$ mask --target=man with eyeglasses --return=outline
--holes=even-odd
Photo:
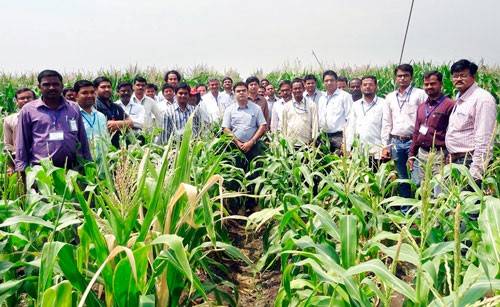
[[[447,149],[450,154],[450,162],[460,164],[464,163],[469,169],[475,181],[479,183],[492,155],[494,129],[497,116],[497,108],[495,98],[487,91],[479,87],[475,80],[477,75],[478,66],[465,59],[458,61],[451,66],[452,80],[454,86],[458,89],[459,93],[457,96],[456,104],[450,116],[449,123],[445,139]]]
[[[296,145],[311,144],[315,139],[318,133],[317,108],[316,104],[310,99],[303,98],[304,88],[304,84],[302,79],[297,78],[292,81],[292,92],[293,98],[291,102],[284,105],[281,120],[281,129],[283,137],[296,141]]]
[[[423,90],[412,86],[413,74],[413,67],[408,64],[401,64],[395,68],[394,72],[398,86],[397,90],[388,94],[386,100],[383,117],[381,135],[382,144],[384,147],[382,154],[382,159],[394,159],[397,174],[400,179],[408,179],[408,171],[407,164],[409,156],[411,142],[416,119],[417,110],[418,106],[426,101],[427,95]],[[399,196],[406,198],[411,198],[411,186],[407,183],[401,183],[399,186]],[[415,168],[411,175],[413,181],[417,186],[419,183],[418,170]],[[405,215],[409,209],[407,206],[403,206],[400,211]]]

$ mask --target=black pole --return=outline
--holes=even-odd
[[[414,0],[412,0],[411,6],[408,18],[405,34],[402,47],[399,61],[399,65],[401,64],[406,40],[408,31],[411,18],[414,2]]]

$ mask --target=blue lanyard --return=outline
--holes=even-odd
[[[327,92],[326,94],[327,102],[326,101],[326,106],[328,106],[330,99],[332,99],[335,93],[335,91],[330,97]]]
[[[96,100],[102,104],[107,110],[111,115],[113,121],[114,119],[115,121],[115,116],[113,108],[110,108],[103,102],[98,98]]]
[[[403,99],[402,103],[400,102],[399,97],[399,93],[396,93],[396,96],[400,110],[401,111],[406,102],[409,101],[413,87],[411,85],[410,88],[407,93],[405,97],[405,99]]]
[[[365,111],[364,106],[364,101],[361,102],[363,103],[361,103],[364,115],[365,117],[367,112],[368,113],[374,106],[375,106],[378,101],[378,96],[376,96],[376,98],[374,102],[372,103],[368,109],[368,110]]]
[[[293,105],[296,109],[307,113],[307,104],[305,100],[304,101],[304,109],[302,109],[295,104],[297,104],[295,100],[293,103]]]
[[[58,112],[57,111],[55,118],[52,114],[48,109],[45,109],[45,112],[48,114],[51,119],[52,122],[55,128],[56,124],[56,123],[61,114],[62,110],[61,108]]]
[[[428,108],[429,104],[427,102],[425,106],[425,110],[426,122],[427,120],[434,110],[441,104],[445,97],[443,94],[443,96],[437,104],[429,111],[428,112]]]
[[[91,124],[90,122],[87,118],[86,116],[82,116],[84,120],[88,123],[91,129],[93,129],[96,119],[96,113],[91,114],[93,115],[93,120]]]
[[[186,116],[188,112],[187,107],[185,112],[181,112],[183,111],[179,108],[178,107],[179,117],[179,121],[182,127],[183,120],[184,121],[186,120]],[[181,114],[183,114],[183,118],[182,119]]]
[[[460,98],[460,92],[457,96],[457,97],[454,108],[453,107],[453,112],[451,113],[455,113],[456,109],[457,109],[458,101]]]

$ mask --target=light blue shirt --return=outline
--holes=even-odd
[[[222,127],[230,129],[238,140],[242,142],[247,142],[254,136],[259,127],[259,126],[267,124],[263,113],[261,107],[251,102],[247,102],[246,107],[242,108],[236,102],[225,109],[223,120]]]
[[[107,120],[105,115],[92,107],[90,115],[84,110],[80,106],[80,112],[82,116],[85,128],[86,134],[88,139],[92,154],[96,159],[100,157],[102,152],[99,139],[102,139],[103,145],[110,140],[109,134],[107,128]],[[96,147],[97,152],[93,151]]]

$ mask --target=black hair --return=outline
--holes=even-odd
[[[77,94],[80,90],[81,88],[86,87],[92,86],[94,89],[94,87],[93,83],[88,80],[80,80],[76,82],[75,81],[74,88],[74,92]]]
[[[337,81],[346,82],[347,84],[348,80],[345,76],[339,76],[337,79]]]
[[[291,83],[292,87],[294,83],[299,83],[303,86],[301,87],[304,87],[304,82],[302,78],[295,78]]]
[[[336,81],[338,78],[337,74],[332,70],[327,70],[323,73],[322,77],[324,81],[325,77],[329,75],[329,76],[333,76]]]
[[[231,83],[233,83],[233,79],[228,76],[227,76],[222,79],[222,83],[227,80],[231,81]]]
[[[248,84],[244,82],[240,81],[238,82],[236,82],[233,86],[233,90],[234,92],[236,88],[242,86],[246,88],[248,91]]]
[[[174,74],[176,75],[179,82],[181,81],[181,77],[180,73],[176,70],[172,70],[168,71],[165,75],[164,79],[167,83],[168,79],[168,75],[170,74]]]
[[[22,88],[18,90],[15,92],[15,96],[16,100],[18,98],[17,96],[22,93],[29,91],[32,93],[34,99],[36,99],[36,94],[32,89],[26,88]]]
[[[360,79],[356,77],[354,78],[353,78],[350,80],[348,85],[350,86],[352,81],[355,81],[356,80],[360,82],[361,84],[361,79]]]
[[[432,76],[436,76],[439,82],[442,82],[443,78],[443,76],[441,72],[434,70],[432,70],[425,73],[424,74],[422,78],[422,80],[428,79]]]
[[[198,83],[200,84],[197,84],[195,88],[197,89],[202,86],[206,88],[208,87],[203,83]]]
[[[265,90],[266,88],[265,87],[261,85],[260,88]],[[269,84],[270,84],[270,83],[269,82]]]
[[[132,88],[132,84],[128,81],[121,81],[117,84],[116,91],[118,91],[123,87],[128,87]]]
[[[260,86],[260,82],[258,78],[254,76],[252,76],[246,79],[246,83],[247,87],[250,83],[257,82]]]
[[[477,73],[478,67],[476,64],[469,61],[465,59],[461,59],[453,64],[450,69],[452,74],[456,72],[461,72],[468,69],[470,74],[473,75],[475,75]]]
[[[267,83],[269,83],[271,82],[267,79],[263,79],[262,78],[261,83],[265,81],[267,81]]]
[[[37,78],[38,79],[38,83],[41,83],[41,80],[46,77],[57,77],[60,81],[62,84],[62,75],[58,72],[54,70],[42,70],[44,71],[40,72]]]
[[[102,77],[97,77],[93,82],[94,87],[97,88],[99,87],[100,83],[105,82],[110,82],[108,83],[112,84],[110,80],[110,79],[106,78],[108,77],[100,76]]]
[[[313,80],[317,83],[317,79],[315,75],[311,74],[309,74],[304,77],[304,81]]]
[[[401,64],[396,67],[394,71],[394,75],[397,75],[397,71],[400,70],[405,72],[409,72],[412,77],[413,75],[413,67],[409,64]]]
[[[158,87],[154,84],[150,83],[146,85],[146,89],[155,89],[153,90],[158,91]]]
[[[376,86],[378,83],[377,78],[373,75],[366,75],[362,77],[361,80],[362,81],[366,79],[372,79],[374,82]]]
[[[291,89],[292,85],[292,82],[289,80],[284,80],[279,84],[279,88],[281,91],[282,86],[287,85],[289,85]]]
[[[64,95],[62,96],[65,96],[67,92],[72,91],[74,92],[74,88],[72,87],[65,87],[63,90],[62,94]]]
[[[137,82],[146,83],[147,85],[147,80],[145,78],[140,76],[136,76],[133,81],[133,84],[136,84]]]
[[[175,90],[175,89],[171,84],[167,83],[166,83],[162,86],[162,92],[167,89],[169,88],[173,90]]]
[[[180,82],[176,85],[175,90],[175,94],[177,94],[180,89],[186,89],[188,93],[189,94],[190,94],[190,90],[191,90],[189,85],[184,82]]]

